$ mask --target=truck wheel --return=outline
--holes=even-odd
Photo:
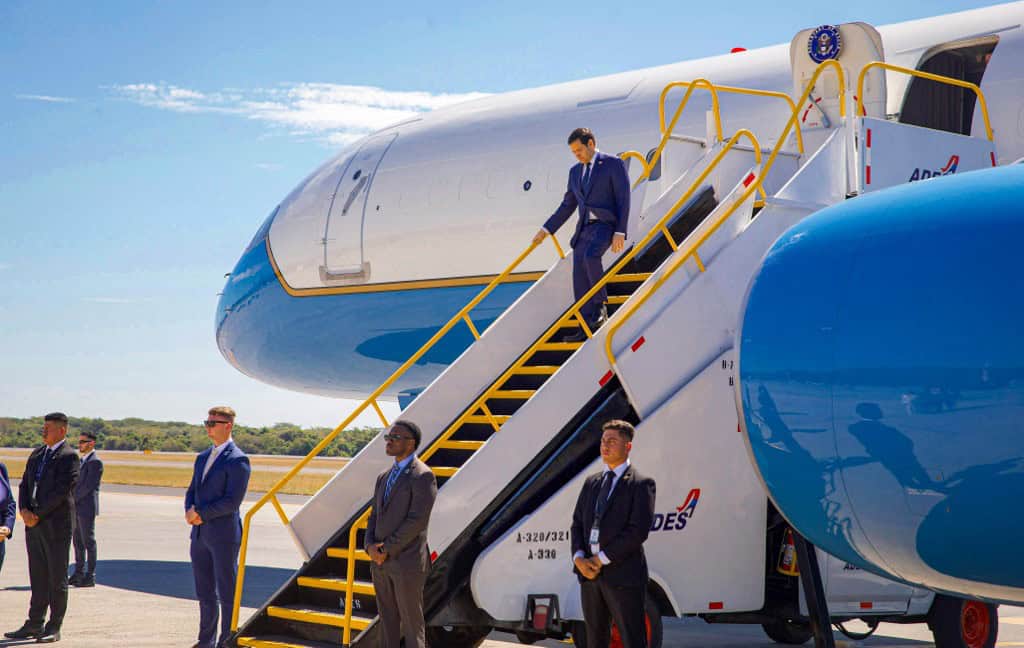
[[[998,632],[998,613],[997,606],[981,602],[942,595],[936,595],[928,619],[929,626],[932,630],[936,648],[991,648],[995,646]]]
[[[520,630],[516,630],[515,635],[521,644],[531,645],[541,640],[545,639],[545,636],[541,634],[536,634]]]
[[[797,645],[805,643],[814,636],[809,624],[786,619],[777,619],[769,623],[761,624],[765,633],[769,638],[778,643],[792,645]]]
[[[660,609],[649,595],[645,603],[645,621],[647,629],[648,648],[662,648],[663,636],[663,624]],[[574,621],[570,630],[573,641],[577,648],[598,648],[590,647],[587,641],[585,625],[582,621]],[[623,648],[623,644],[617,627],[612,622],[611,629],[611,640],[608,648]]]
[[[492,629],[486,626],[427,626],[426,631],[427,644],[431,648],[477,648],[490,633]]]

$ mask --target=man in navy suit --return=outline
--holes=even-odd
[[[250,475],[250,460],[232,441],[231,434],[236,413],[231,407],[219,406],[209,410],[204,426],[214,446],[199,454],[194,465],[194,474],[185,498],[185,520],[192,526],[190,552],[196,591],[200,606],[200,627],[197,641],[192,648],[215,648],[228,645],[242,529],[239,509],[245,495]],[[220,634],[217,638],[218,612],[220,616]]]
[[[99,513],[99,493],[103,470],[103,462],[95,452],[96,434],[90,431],[84,431],[79,434],[78,445],[81,460],[79,478],[75,488],[75,525],[73,536],[75,563],[74,572],[69,580],[69,584],[76,587],[94,587],[97,558],[97,545],[95,535],[95,520]]]
[[[16,516],[16,500],[10,485],[8,471],[4,463],[0,463],[0,570],[2,570],[5,554],[6,541],[12,537]]]
[[[588,128],[577,128],[567,137],[570,150],[579,162],[570,169],[567,189],[562,202],[532,240],[537,245],[549,234],[554,234],[576,210],[580,214],[571,243],[573,251],[573,281],[574,299],[578,302],[600,279],[604,273],[601,258],[610,246],[614,254],[624,250],[630,207],[630,183],[624,162],[620,158],[598,151],[593,133]],[[607,291],[602,287],[579,309],[592,332],[601,326],[606,316],[604,304],[607,300]],[[586,336],[582,329],[565,341],[583,341]]]

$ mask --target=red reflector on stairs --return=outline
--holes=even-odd
[[[873,603],[871,602],[860,602],[860,609],[872,609],[873,607]]]
[[[743,182],[743,186],[746,187],[755,179],[755,175],[754,173],[750,173],[744,180]]]
[[[724,602],[718,601],[720,602],[709,602],[708,607],[711,610],[720,610],[724,609]]]
[[[613,376],[613,373],[610,369],[599,381],[599,385],[603,387],[606,384],[610,381]]]
[[[435,551],[432,551],[430,557],[431,562],[437,561],[436,560],[439,554]]]
[[[632,351],[635,352],[645,343],[645,337],[641,336],[638,340],[635,341],[631,347]]]

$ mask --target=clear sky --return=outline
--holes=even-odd
[[[31,416],[60,408],[71,415],[201,421],[209,404],[228,403],[238,408],[240,423],[257,425],[285,421],[308,425],[335,425],[355,403],[296,394],[260,384],[234,371],[215,347],[213,317],[224,276],[265,216],[302,178],[343,143],[400,118],[482,92],[498,92],[611,73],[788,41],[799,28],[858,19],[878,25],[992,4],[967,0],[864,0],[858,3],[698,2],[370,2],[278,2],[138,1],[87,3],[7,0],[0,2],[0,366],[0,416]]]

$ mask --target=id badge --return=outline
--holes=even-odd
[[[591,530],[589,538],[589,544],[599,544],[599,527],[595,526]]]

